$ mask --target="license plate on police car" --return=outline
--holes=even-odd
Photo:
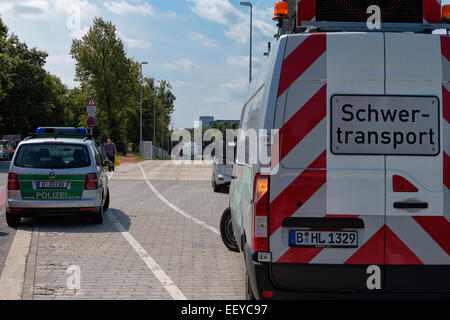
[[[69,185],[69,182],[67,181],[37,181],[37,189],[67,189]]]
[[[289,230],[289,245],[293,247],[317,247],[328,248],[332,247],[343,248],[349,248],[358,247],[358,239],[356,231],[309,231]]]

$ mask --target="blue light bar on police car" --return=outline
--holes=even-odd
[[[51,133],[56,134],[86,134],[87,136],[88,132],[87,129],[83,127],[79,128],[71,127],[39,127],[36,131],[37,134],[47,134]]]

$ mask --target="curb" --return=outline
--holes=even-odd
[[[25,269],[31,242],[32,230],[19,227],[17,231],[4,265],[3,271],[0,277],[0,300],[21,300],[22,298],[25,274]]]

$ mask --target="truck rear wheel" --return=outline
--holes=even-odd
[[[223,213],[221,218],[220,225],[220,231],[222,240],[226,247],[231,251],[235,252],[239,252],[239,250],[234,234],[231,219],[231,212],[230,208],[227,208]]]
[[[245,296],[246,300],[256,300],[255,296],[254,295],[253,290],[251,284],[250,277],[247,272],[246,275],[246,287]]]

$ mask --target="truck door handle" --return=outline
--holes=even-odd
[[[399,209],[427,209],[428,207],[428,203],[424,202],[395,202],[394,204],[394,208]]]

